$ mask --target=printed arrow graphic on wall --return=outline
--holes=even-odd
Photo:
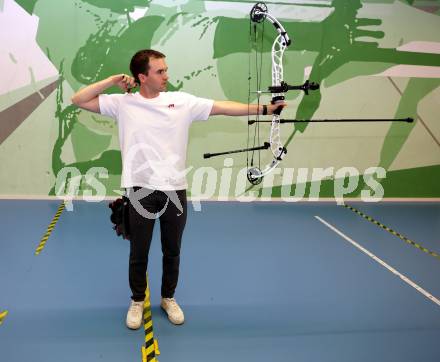
[[[8,108],[0,112],[0,144],[13,133],[34,110],[57,88],[58,80],[44,87],[38,91],[21,100]]]

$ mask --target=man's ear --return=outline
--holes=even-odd
[[[140,73],[139,75],[138,73],[138,77],[141,83],[145,81],[146,81],[147,76],[144,74]]]

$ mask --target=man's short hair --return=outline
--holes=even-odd
[[[157,59],[166,58],[164,54],[158,51],[151,49],[145,49],[137,52],[132,58],[130,64],[130,70],[137,83],[140,84],[140,81],[138,77],[139,74],[143,74],[148,75],[149,68],[149,62],[151,58]]]

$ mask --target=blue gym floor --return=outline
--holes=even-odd
[[[176,297],[185,312],[186,322],[181,326],[172,326],[159,307],[161,260],[157,226],[150,255],[149,275],[155,339],[159,342],[159,362],[235,362],[373,362],[440,362],[440,306],[320,221],[318,216],[434,297],[440,298],[440,260],[418,249],[346,208],[328,203],[240,203],[202,202],[202,212],[195,212],[189,202],[189,217],[183,241],[181,275]],[[103,361],[128,362],[141,361],[141,347],[144,341],[144,330],[132,331],[126,328],[125,319],[130,293],[128,286],[128,242],[117,237],[111,227],[107,202],[95,203],[73,202],[73,211],[64,211],[40,255],[33,255],[61,201],[24,201],[0,200],[0,312],[9,311],[0,327],[0,358],[1,362]],[[347,203],[433,252],[440,253],[440,203]]]

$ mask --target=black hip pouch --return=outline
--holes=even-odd
[[[113,224],[113,228],[118,236],[122,236],[124,240],[125,239],[130,239],[129,216],[129,199],[125,196],[121,196],[123,197],[117,199],[109,204],[109,208],[113,211],[110,216],[110,219]]]

